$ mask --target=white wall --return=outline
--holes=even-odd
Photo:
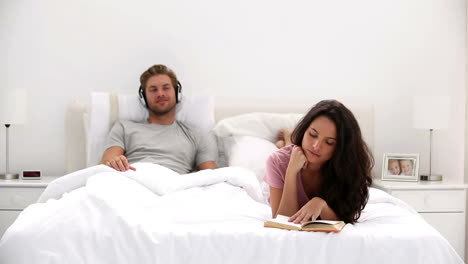
[[[468,210],[468,196],[466,197],[465,212],[465,260],[468,259],[468,246],[467,242],[468,234],[468,218],[466,217],[466,213]],[[465,107],[465,153],[468,153],[468,108]],[[468,67],[466,67],[465,72],[465,105],[467,101],[468,102]],[[465,164],[464,171],[465,183],[468,183],[468,158],[465,154]],[[466,46],[465,50],[468,50],[468,21],[467,19],[467,24],[465,38]],[[465,63],[467,66],[468,58],[468,53],[465,52],[465,57],[466,61]],[[468,6],[466,6],[466,16],[468,16]]]
[[[372,0],[350,1],[346,0],[326,1],[220,1],[214,0],[192,1],[130,1],[90,0],[76,1],[46,0],[40,1],[2,0],[0,6],[0,89],[27,88],[30,95],[29,124],[11,128],[10,168],[15,171],[39,167],[47,175],[62,175],[65,171],[64,148],[64,117],[67,104],[74,99],[86,100],[90,91],[137,92],[139,74],[154,63],[165,63],[177,72],[186,92],[205,90],[214,92],[218,100],[281,101],[305,102],[308,98],[363,97],[376,103],[376,117],[375,144],[376,172],[380,172],[383,152],[421,153],[421,172],[428,172],[428,132],[412,129],[411,96],[424,94],[452,96],[450,130],[434,132],[433,172],[443,173],[447,179],[462,182],[464,178],[465,45],[466,25],[465,0]],[[0,171],[4,171],[5,131],[0,128]]]

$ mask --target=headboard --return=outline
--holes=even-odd
[[[92,103],[85,103],[74,99],[70,104],[67,110],[65,124],[66,142],[65,146],[66,154],[66,171],[70,172],[85,168],[87,163],[87,149],[88,145],[85,131],[89,128],[89,115]],[[258,112],[269,113],[306,113],[312,105],[320,100],[313,101],[309,104],[280,104],[260,102],[261,103],[229,102],[218,102],[214,103],[214,97],[213,99],[214,117],[207,118],[214,118],[214,123],[223,119],[241,114]],[[353,112],[360,125],[364,139],[372,151],[374,144],[374,116],[373,105],[366,101],[360,102],[355,100],[349,101],[343,99],[339,100],[343,103]],[[111,104],[103,106],[111,110],[105,111],[99,111],[104,113],[103,114],[115,116],[115,111],[116,107]],[[109,102],[116,102],[115,98],[116,94],[107,94],[109,97]]]

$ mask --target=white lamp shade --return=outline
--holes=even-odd
[[[7,93],[2,93],[0,100],[0,124],[22,124],[26,123],[27,119],[27,92],[24,90],[9,90],[5,92]]]
[[[417,129],[444,129],[448,127],[448,121],[450,117],[449,113],[450,107],[450,97],[446,96],[417,96],[413,98],[413,127]]]

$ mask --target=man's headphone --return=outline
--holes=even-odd
[[[147,108],[148,108],[147,100],[145,92],[143,86],[140,85],[138,95],[139,93],[139,98],[141,103]],[[182,86],[180,82],[178,80],[177,83],[177,87],[175,87],[176,91],[176,103],[178,103],[181,101],[182,93]]]

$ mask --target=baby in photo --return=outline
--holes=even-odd
[[[388,174],[391,175],[400,175],[401,171],[400,163],[399,160],[395,159],[389,159],[388,162]]]
[[[400,175],[401,171],[400,162],[396,159],[389,159],[388,162],[388,174],[391,175]]]
[[[400,160],[399,162],[402,174],[403,175],[408,176],[412,176],[413,174],[413,160],[407,159],[402,159],[404,160]]]

